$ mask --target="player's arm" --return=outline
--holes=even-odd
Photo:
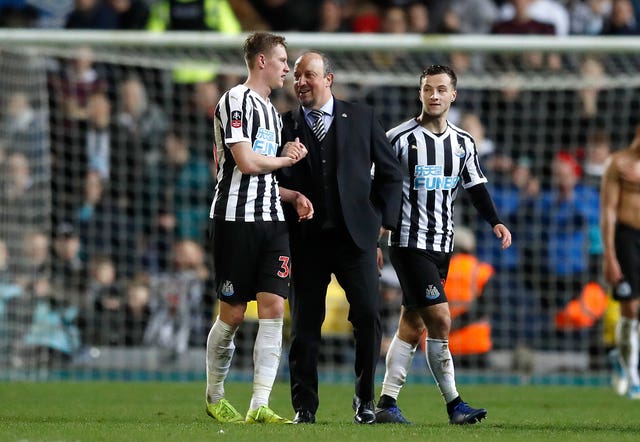
[[[617,166],[617,161],[613,160],[606,168],[601,181],[600,208],[600,225],[604,251],[604,275],[607,282],[614,284],[618,283],[623,277],[615,250],[615,245],[614,241],[615,233],[615,225],[617,217],[617,209],[619,202],[620,187]]]
[[[305,157],[307,153],[306,149],[302,145],[290,148],[287,156],[270,157],[254,152],[249,142],[242,141],[230,145],[229,147],[237,166],[242,173],[248,175],[257,175],[271,172],[277,169],[291,166],[301,159]]]
[[[472,203],[478,212],[492,227],[494,235],[501,240],[501,248],[506,249],[511,245],[512,239],[510,231],[499,218],[496,207],[484,183],[480,183],[467,189],[469,193]]]
[[[308,220],[313,218],[314,211],[312,203],[306,196],[299,192],[279,186],[281,200],[293,205],[299,217],[298,221]]]

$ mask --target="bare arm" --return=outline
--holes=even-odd
[[[607,282],[614,284],[618,283],[623,277],[615,250],[615,227],[617,216],[617,209],[619,202],[620,186],[618,178],[617,162],[614,158],[610,163],[604,173],[601,184],[600,221],[601,233],[604,249],[604,275]]]
[[[285,155],[277,157],[270,157],[254,152],[249,142],[243,141],[230,145],[230,150],[235,161],[239,169],[243,174],[250,175],[257,175],[271,172],[277,169],[291,166],[306,156],[307,152],[306,148],[300,143],[290,146]]]
[[[295,208],[297,212],[299,217],[298,221],[308,220],[313,218],[314,211],[313,206],[310,200],[304,195],[302,193],[279,186],[281,200],[288,203],[292,204]]]

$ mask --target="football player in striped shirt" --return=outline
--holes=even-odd
[[[449,66],[434,65],[427,68],[420,77],[419,97],[422,104],[421,114],[386,132],[392,147],[401,163],[404,175],[401,215],[397,226],[390,236],[390,260],[398,276],[403,292],[403,303],[398,330],[391,343],[386,356],[386,370],[379,402],[376,411],[376,423],[408,423],[397,406],[397,399],[404,383],[414,354],[426,327],[428,335],[425,348],[427,363],[446,404],[450,424],[473,424],[486,417],[487,410],[473,408],[462,400],[456,389],[453,360],[448,346],[451,318],[444,285],[453,248],[454,233],[453,212],[455,198],[460,187],[469,192],[472,202],[479,213],[491,226],[503,249],[511,245],[511,233],[500,220],[491,197],[485,186],[486,179],[481,170],[474,141],[470,135],[447,120],[448,112],[457,95],[457,76]]]
[[[212,246],[219,302],[219,314],[208,335],[206,354],[207,385],[206,390],[206,408],[209,415],[220,422],[273,423],[292,423],[269,408],[269,398],[277,372],[281,355],[284,300],[288,295],[290,282],[290,257],[288,233],[281,204],[281,196],[277,181],[272,172],[277,169],[291,166],[306,156],[306,148],[297,140],[287,143],[281,156],[276,156],[281,139],[282,120],[269,98],[272,89],[281,88],[289,70],[285,38],[268,33],[258,32],[249,36],[244,43],[244,55],[249,73],[246,82],[233,87],[222,96],[215,110],[214,128],[218,182],[210,213],[213,242]],[[245,418],[224,397],[224,384],[235,348],[233,340],[237,329],[243,321],[248,301],[257,300],[259,325],[254,345],[254,367],[253,394]],[[295,205],[301,219],[309,219],[313,214],[312,205],[301,193],[283,190],[282,199]]]

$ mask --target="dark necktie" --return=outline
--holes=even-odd
[[[317,139],[320,143],[324,138],[326,134],[324,125],[323,116],[323,111],[319,110],[311,110],[310,113],[312,117],[313,121],[312,131]]]

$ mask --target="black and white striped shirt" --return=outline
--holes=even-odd
[[[243,85],[237,85],[222,96],[216,108],[214,122],[215,152],[218,171],[215,196],[211,206],[210,217],[230,221],[254,222],[259,221],[284,221],[278,185],[275,175],[271,173],[256,175],[243,175],[236,164],[229,148],[230,144],[246,141],[251,144],[253,151],[268,156],[275,157],[281,141],[282,120],[278,112],[269,100],[265,101],[260,95]]]
[[[391,245],[443,252],[452,252],[454,227],[453,215],[454,203],[459,185],[468,188],[487,181],[480,168],[475,143],[470,134],[448,122],[446,131],[441,134],[434,134],[421,126],[416,120],[412,119],[403,123],[388,131],[387,136],[401,165],[404,172],[401,216],[397,227],[391,236]]]

